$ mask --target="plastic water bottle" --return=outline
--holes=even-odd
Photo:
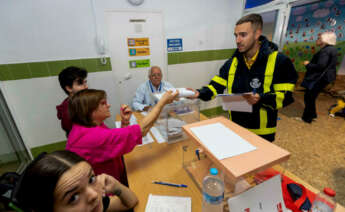
[[[315,198],[312,205],[311,212],[331,212],[335,211],[336,205],[336,203],[334,199],[336,193],[335,192],[335,191],[329,188],[324,188],[324,193],[322,193],[320,192]]]
[[[217,168],[211,168],[210,171],[210,175],[206,176],[203,181],[203,199],[202,212],[223,212],[224,189],[224,184],[223,180],[219,177]]]

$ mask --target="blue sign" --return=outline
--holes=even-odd
[[[168,52],[183,51],[183,49],[182,38],[177,38],[179,39],[167,39],[167,48]]]

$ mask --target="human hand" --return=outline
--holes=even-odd
[[[253,105],[257,103],[260,99],[260,95],[256,93],[255,94],[253,93],[247,93],[242,95],[246,100],[249,104]]]
[[[121,125],[127,126],[129,123],[130,118],[132,114],[132,112],[131,108],[127,105],[123,104],[124,105],[121,105],[120,111],[121,121]]]
[[[196,90],[191,88],[186,88],[186,89],[194,92],[195,94],[192,96],[186,97],[189,99],[194,99],[198,98],[200,93]]]
[[[164,104],[168,104],[173,102],[173,100],[175,100],[177,98],[179,93],[178,90],[172,91],[173,90],[169,90],[165,92],[161,98],[159,102],[163,102]]]
[[[97,181],[102,187],[105,195],[106,194],[113,194],[114,191],[119,187],[120,187],[121,183],[113,177],[109,175],[105,174],[102,174],[97,176]]]
[[[303,61],[303,63],[305,66],[309,64],[311,62],[309,61]]]

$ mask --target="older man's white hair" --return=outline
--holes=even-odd
[[[336,45],[336,34],[333,32],[325,32],[321,34],[321,41],[326,44],[329,45]]]
[[[158,66],[153,66],[149,69],[148,74],[149,78],[151,75],[152,70],[156,68],[160,70],[161,74],[162,73],[161,68]]]

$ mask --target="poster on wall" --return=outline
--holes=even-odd
[[[129,56],[146,56],[150,55],[150,49],[148,48],[129,48],[128,50]]]
[[[326,0],[294,7],[292,7],[289,22],[285,36],[285,41],[283,49],[283,53],[290,57],[296,67],[297,71],[302,72],[306,71],[303,61],[307,60],[311,60],[312,56],[318,52],[319,48],[315,43],[321,33],[328,31],[334,32],[337,37],[337,42],[336,46],[338,53],[338,58],[337,69],[339,70],[338,74],[342,74],[342,70],[345,70],[345,63],[341,62],[345,59],[345,13],[343,8],[345,7],[345,0]]]
[[[150,59],[144,59],[142,60],[130,60],[129,62],[129,66],[131,69],[136,68],[143,68],[150,67]]]
[[[127,38],[127,41],[128,47],[146,46],[149,46],[149,38]]]
[[[179,38],[175,39],[167,39],[167,48],[168,52],[170,52],[183,51],[183,47],[182,38]]]

